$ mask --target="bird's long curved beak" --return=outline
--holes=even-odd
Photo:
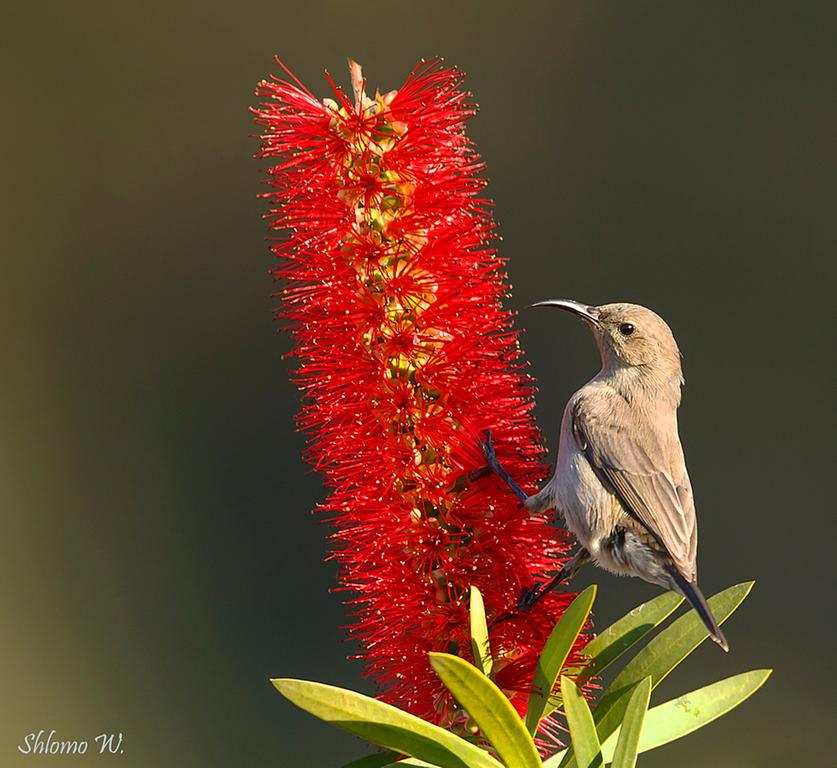
[[[556,307],[570,312],[580,317],[595,327],[600,325],[599,315],[600,311],[598,307],[584,304],[580,302],[569,299],[544,300],[531,305],[531,307]]]

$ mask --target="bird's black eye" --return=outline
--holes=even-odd
[[[634,333],[635,327],[630,323],[622,323],[619,327],[620,333],[624,336],[629,336]]]

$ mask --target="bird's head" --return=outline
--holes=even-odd
[[[561,299],[538,302],[533,307],[556,307],[573,313],[585,320],[591,329],[600,351],[604,372],[630,371],[648,382],[676,384],[678,390],[682,380],[682,373],[679,350],[669,326],[654,312],[640,305],[628,303],[614,303],[597,306],[588,305],[572,300]]]

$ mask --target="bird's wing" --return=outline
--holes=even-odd
[[[677,487],[665,448],[655,430],[637,422],[637,418],[624,399],[615,393],[611,396],[600,393],[594,398],[577,397],[572,410],[572,424],[574,437],[601,482],[618,497],[625,511],[647,529],[668,553],[681,573],[691,582],[695,577],[695,543],[694,508],[691,501],[691,489],[686,475],[686,486]]]
[[[673,476],[679,501],[684,514],[684,518],[690,533],[689,540],[689,553],[688,558],[692,565],[693,574],[696,579],[697,531],[695,504],[690,479],[686,467],[684,458],[681,449],[677,466],[680,471],[674,471]]]

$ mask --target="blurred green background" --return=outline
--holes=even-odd
[[[745,669],[775,666],[770,683],[739,711],[685,741],[639,759],[642,766],[833,766],[834,667],[834,277],[837,108],[834,3],[491,2],[353,3],[310,0],[304,3],[45,3],[7,7],[2,58],[3,217],[1,506],[0,765],[111,764],[116,758],[22,758],[15,749],[27,732],[56,729],[61,738],[89,738],[103,731],[124,731],[127,766],[338,766],[367,747],[290,707],[268,684],[267,677],[291,674],[358,688],[361,671],[339,629],[346,620],[325,555],[327,528],[309,512],[325,492],[299,458],[303,441],[292,426],[299,399],[278,356],[290,347],[271,321],[271,283],[250,114],[253,88],[279,55],[311,89],[325,96],[324,66],[343,82],[347,54],[363,62],[371,87],[396,88],[420,57],[437,54],[464,68],[482,111],[469,128],[487,162],[517,306],[564,295],[595,303],[627,299],[654,307],[670,322],[684,352],[687,385],[680,419],[700,515],[702,583],[707,594],[742,579],[757,578],[757,589],[728,626],[731,654],[706,646],[663,685],[671,695]],[[525,347],[541,386],[537,415],[552,447],[564,401],[596,368],[596,351],[582,325],[556,313],[524,314]],[[577,584],[600,583],[599,626],[656,592],[649,585],[586,571]]]

